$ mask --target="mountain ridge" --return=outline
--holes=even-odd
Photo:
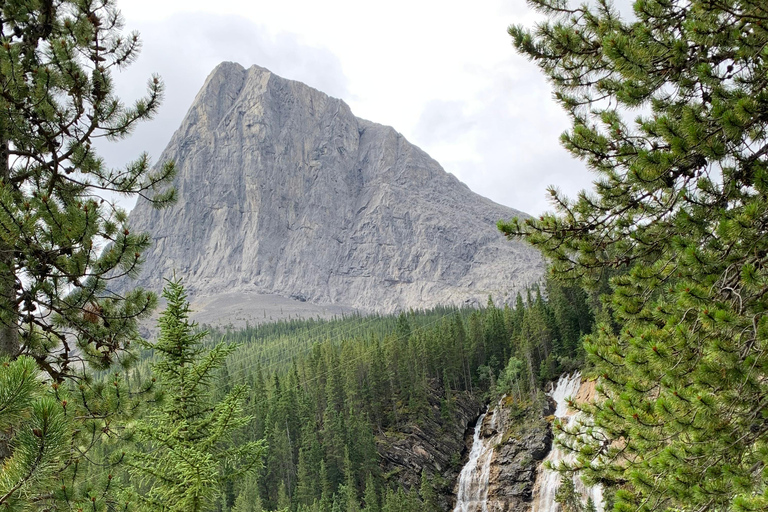
[[[180,199],[175,206],[155,211],[147,201],[140,200],[129,217],[132,228],[150,232],[154,240],[136,284],[157,291],[172,272],[183,279],[191,295],[213,297],[222,293],[274,294],[315,305],[348,308],[366,312],[387,312],[438,305],[478,305],[491,297],[498,302],[511,302],[518,291],[542,278],[544,264],[538,252],[520,242],[506,240],[495,228],[496,221],[526,214],[480,197],[392,128],[355,117],[346,103],[301,83],[284,79],[257,65],[247,69],[235,63],[222,63],[211,73],[158,162],[176,161],[178,173],[173,183]]]

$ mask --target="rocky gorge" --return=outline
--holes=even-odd
[[[480,417],[474,428],[473,445],[470,449],[476,452],[474,462],[471,455],[456,485],[457,502],[454,508],[455,512],[505,512],[530,509],[538,470],[541,462],[549,452],[552,444],[551,426],[546,418],[553,409],[549,401],[539,404],[529,404],[522,406],[509,397],[504,397]],[[464,493],[462,487],[473,490]]]
[[[583,380],[579,372],[571,375],[564,375],[552,384],[544,402],[522,404],[510,397],[504,397],[487,409],[468,432],[469,443],[467,449],[470,454],[453,491],[457,499],[453,512],[510,512],[514,511],[555,512],[559,509],[554,497],[560,482],[560,474],[545,468],[545,460],[555,464],[569,456],[553,443],[552,422],[557,419],[567,422],[574,418],[574,412],[567,407],[566,399],[570,397],[579,402],[590,400],[594,394],[594,382]],[[600,488],[588,488],[575,478],[576,488],[583,499],[592,498],[598,510],[602,510],[602,494]]]
[[[453,399],[449,422],[443,415],[441,409],[441,400],[444,390],[438,387],[433,387],[429,395],[429,411],[419,419],[404,418],[403,427],[394,431],[377,435],[377,448],[380,458],[380,466],[385,474],[396,479],[405,489],[419,489],[422,471],[435,482],[438,493],[438,502],[443,510],[449,510],[454,500],[453,484],[457,479],[462,465],[461,454],[466,451],[465,434],[476,420],[481,411],[481,402],[471,394],[465,392],[456,394]]]

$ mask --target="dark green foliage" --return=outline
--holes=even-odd
[[[498,381],[496,385],[497,394],[510,394],[519,400],[524,400],[526,395],[535,396],[544,383],[557,379],[562,374],[581,367],[584,361],[584,355],[581,345],[581,337],[592,329],[593,317],[587,295],[577,287],[566,286],[556,281],[548,280],[546,284],[547,299],[543,299],[541,291],[537,288],[528,294],[527,303],[518,296],[515,309],[504,309],[504,324],[512,342],[503,363],[498,372]]]
[[[243,403],[248,391],[245,386],[235,386],[217,402],[213,402],[211,389],[217,369],[221,368],[235,346],[219,343],[209,350],[200,344],[207,332],[195,332],[195,325],[188,322],[189,306],[180,281],[168,281],[163,296],[167,301],[167,307],[159,319],[160,336],[152,347],[159,358],[152,366],[159,390],[164,393],[160,407],[149,412],[137,423],[136,428],[142,450],[132,454],[128,462],[143,510],[194,512],[211,510],[225,484],[256,470],[260,464],[264,441],[248,441],[234,446],[233,435],[252,420],[243,413]]]
[[[565,474],[562,480],[556,491],[554,499],[560,506],[560,510],[563,512],[584,512],[584,507],[581,502],[581,496],[576,492],[573,477],[566,475]]]
[[[5,459],[0,476],[0,482],[9,510],[77,510],[84,507],[97,511],[113,509],[120,501],[121,484],[114,477],[119,471],[122,459],[121,447],[125,437],[124,423],[131,419],[130,413],[138,404],[121,375],[113,374],[102,379],[84,378],[77,383],[45,383],[44,376],[31,358],[22,356],[17,359],[0,365],[0,447]]]
[[[439,512],[440,509],[437,503],[437,497],[432,480],[428,475],[425,469],[422,469],[421,482],[419,493],[422,503],[421,512]]]
[[[243,490],[236,499],[232,508],[232,512],[263,512],[256,479],[255,475],[248,475],[243,482]]]
[[[363,512],[380,512],[379,498],[372,475],[370,474],[366,477],[366,482],[363,500],[364,502]]]
[[[402,487],[398,487],[397,490],[388,490],[383,498],[383,504],[380,512],[422,512],[421,504],[415,488],[409,492],[405,492]]]
[[[179,446],[185,443],[180,426],[192,420],[183,418],[201,414],[200,424],[205,425],[205,413],[215,403],[227,403],[232,394],[243,393],[243,408],[249,422],[231,433],[221,447],[236,449],[263,438],[269,443],[262,456],[264,467],[259,473],[225,481],[212,506],[220,512],[275,510],[289,502],[291,510],[325,511],[354,509],[380,511],[390,493],[390,508],[405,500],[418,509],[433,510],[435,494],[450,492],[449,485],[427,471],[421,485],[398,493],[397,475],[381,475],[376,435],[386,432],[391,436],[436,414],[451,422],[456,400],[469,391],[489,397],[511,392],[524,401],[531,392],[523,350],[529,350],[534,364],[539,367],[544,351],[523,339],[521,325],[530,315],[556,316],[540,293],[537,308],[501,309],[491,304],[483,310],[442,309],[390,317],[350,318],[334,321],[296,321],[255,327],[225,334],[226,340],[242,342],[219,369],[211,362],[231,350],[211,343],[209,338],[174,316],[187,314],[181,296],[168,301],[175,314],[164,313],[162,338],[128,374],[91,379],[88,389],[99,390],[104,404],[135,399],[125,386],[128,382],[133,392],[165,392],[160,407],[137,409],[143,416],[138,423],[140,453],[132,461],[134,481],[150,500],[160,495],[147,492],[155,474],[177,478],[174,455],[157,455],[163,451],[160,440]],[[120,453],[129,446],[109,429],[103,436],[104,422],[93,420],[87,428],[100,460]],[[117,467],[104,470],[87,469],[92,492],[100,496],[107,481],[115,491],[124,471]],[[203,377],[197,390],[180,385],[191,374]],[[555,361],[578,356],[550,349]],[[208,373],[192,370],[201,356]],[[552,332],[553,347],[561,347],[555,325]],[[145,385],[155,373],[158,379],[148,390]],[[190,350],[180,352],[179,337]],[[495,359],[511,353],[509,363]],[[269,359],[277,353],[284,354],[284,359]],[[143,482],[137,471],[150,475]],[[534,374],[535,387],[541,378]],[[63,400],[63,388],[56,391]],[[116,478],[107,479],[109,470]]]
[[[145,197],[160,206],[173,199],[173,192],[155,190],[172,178],[173,166],[168,164],[151,173],[146,154],[123,169],[108,169],[93,147],[95,138],[122,139],[138,122],[151,118],[158,108],[163,86],[156,76],[149,82],[147,95],[128,107],[114,94],[112,74],[136,59],[140,45],[137,33],[123,34],[121,18],[113,0],[7,0],[0,3],[0,358],[32,357],[39,370],[34,377],[47,384],[49,393],[29,404],[53,401],[66,418],[68,449],[46,463],[48,476],[27,489],[25,507],[43,510],[101,510],[116,507],[117,483],[110,477],[122,458],[114,449],[134,409],[136,396],[130,392],[124,369],[134,360],[128,346],[138,338],[136,320],[147,315],[155,303],[154,295],[137,290],[118,295],[107,290],[108,281],[135,273],[149,242],[148,234],[130,232],[126,213],[113,202],[116,194]],[[19,460],[25,441],[15,438],[16,430],[7,425],[0,429],[0,464]],[[143,386],[134,380],[132,390],[139,393]],[[89,370],[105,372],[98,379]]]
[[[588,478],[614,487],[614,510],[767,510],[768,366],[768,157],[768,58],[768,11],[764,2],[729,0],[637,0],[632,20],[622,19],[606,0],[574,8],[563,1],[533,0],[529,3],[550,18],[531,32],[519,26],[510,28],[516,48],[537,62],[554,84],[556,97],[571,116],[573,127],[562,136],[563,145],[597,172],[594,191],[569,201],[551,189],[556,211],[537,220],[511,222],[500,227],[511,236],[521,235],[546,252],[555,276],[605,291],[598,328],[584,343],[599,380],[600,402],[589,408],[595,424],[579,427],[590,435],[569,440],[581,452],[576,468],[583,468]]]

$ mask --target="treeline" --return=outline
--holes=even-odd
[[[233,443],[265,438],[268,446],[262,471],[236,484],[230,483],[219,504],[219,511],[255,512],[262,510],[318,511],[379,511],[438,510],[434,497],[439,493],[450,493],[453,484],[425,471],[420,489],[401,489],[395,476],[380,473],[376,435],[419,423],[430,411],[430,400],[438,392],[441,413],[448,422],[458,393],[470,393],[486,399],[508,392],[523,402],[537,393],[543,383],[582,364],[579,337],[590,329],[592,321],[586,296],[579,290],[548,282],[546,298],[538,288],[517,299],[516,307],[498,307],[491,302],[481,310],[441,309],[381,317],[354,317],[333,321],[291,321],[223,333],[224,340],[242,344],[229,358],[216,388],[221,397],[236,385],[246,384],[250,390],[245,409],[254,419]]]

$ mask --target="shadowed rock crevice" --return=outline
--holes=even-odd
[[[428,391],[429,410],[417,417],[404,417],[400,428],[377,434],[377,446],[382,472],[389,480],[395,480],[407,490],[420,488],[422,469],[426,473],[437,493],[439,504],[442,510],[451,510],[455,499],[453,487],[464,462],[461,457],[470,448],[466,445],[465,434],[480,414],[482,406],[480,401],[468,392],[455,393],[451,401],[450,413],[446,416],[440,408],[446,405],[441,401],[446,391],[433,380]]]

